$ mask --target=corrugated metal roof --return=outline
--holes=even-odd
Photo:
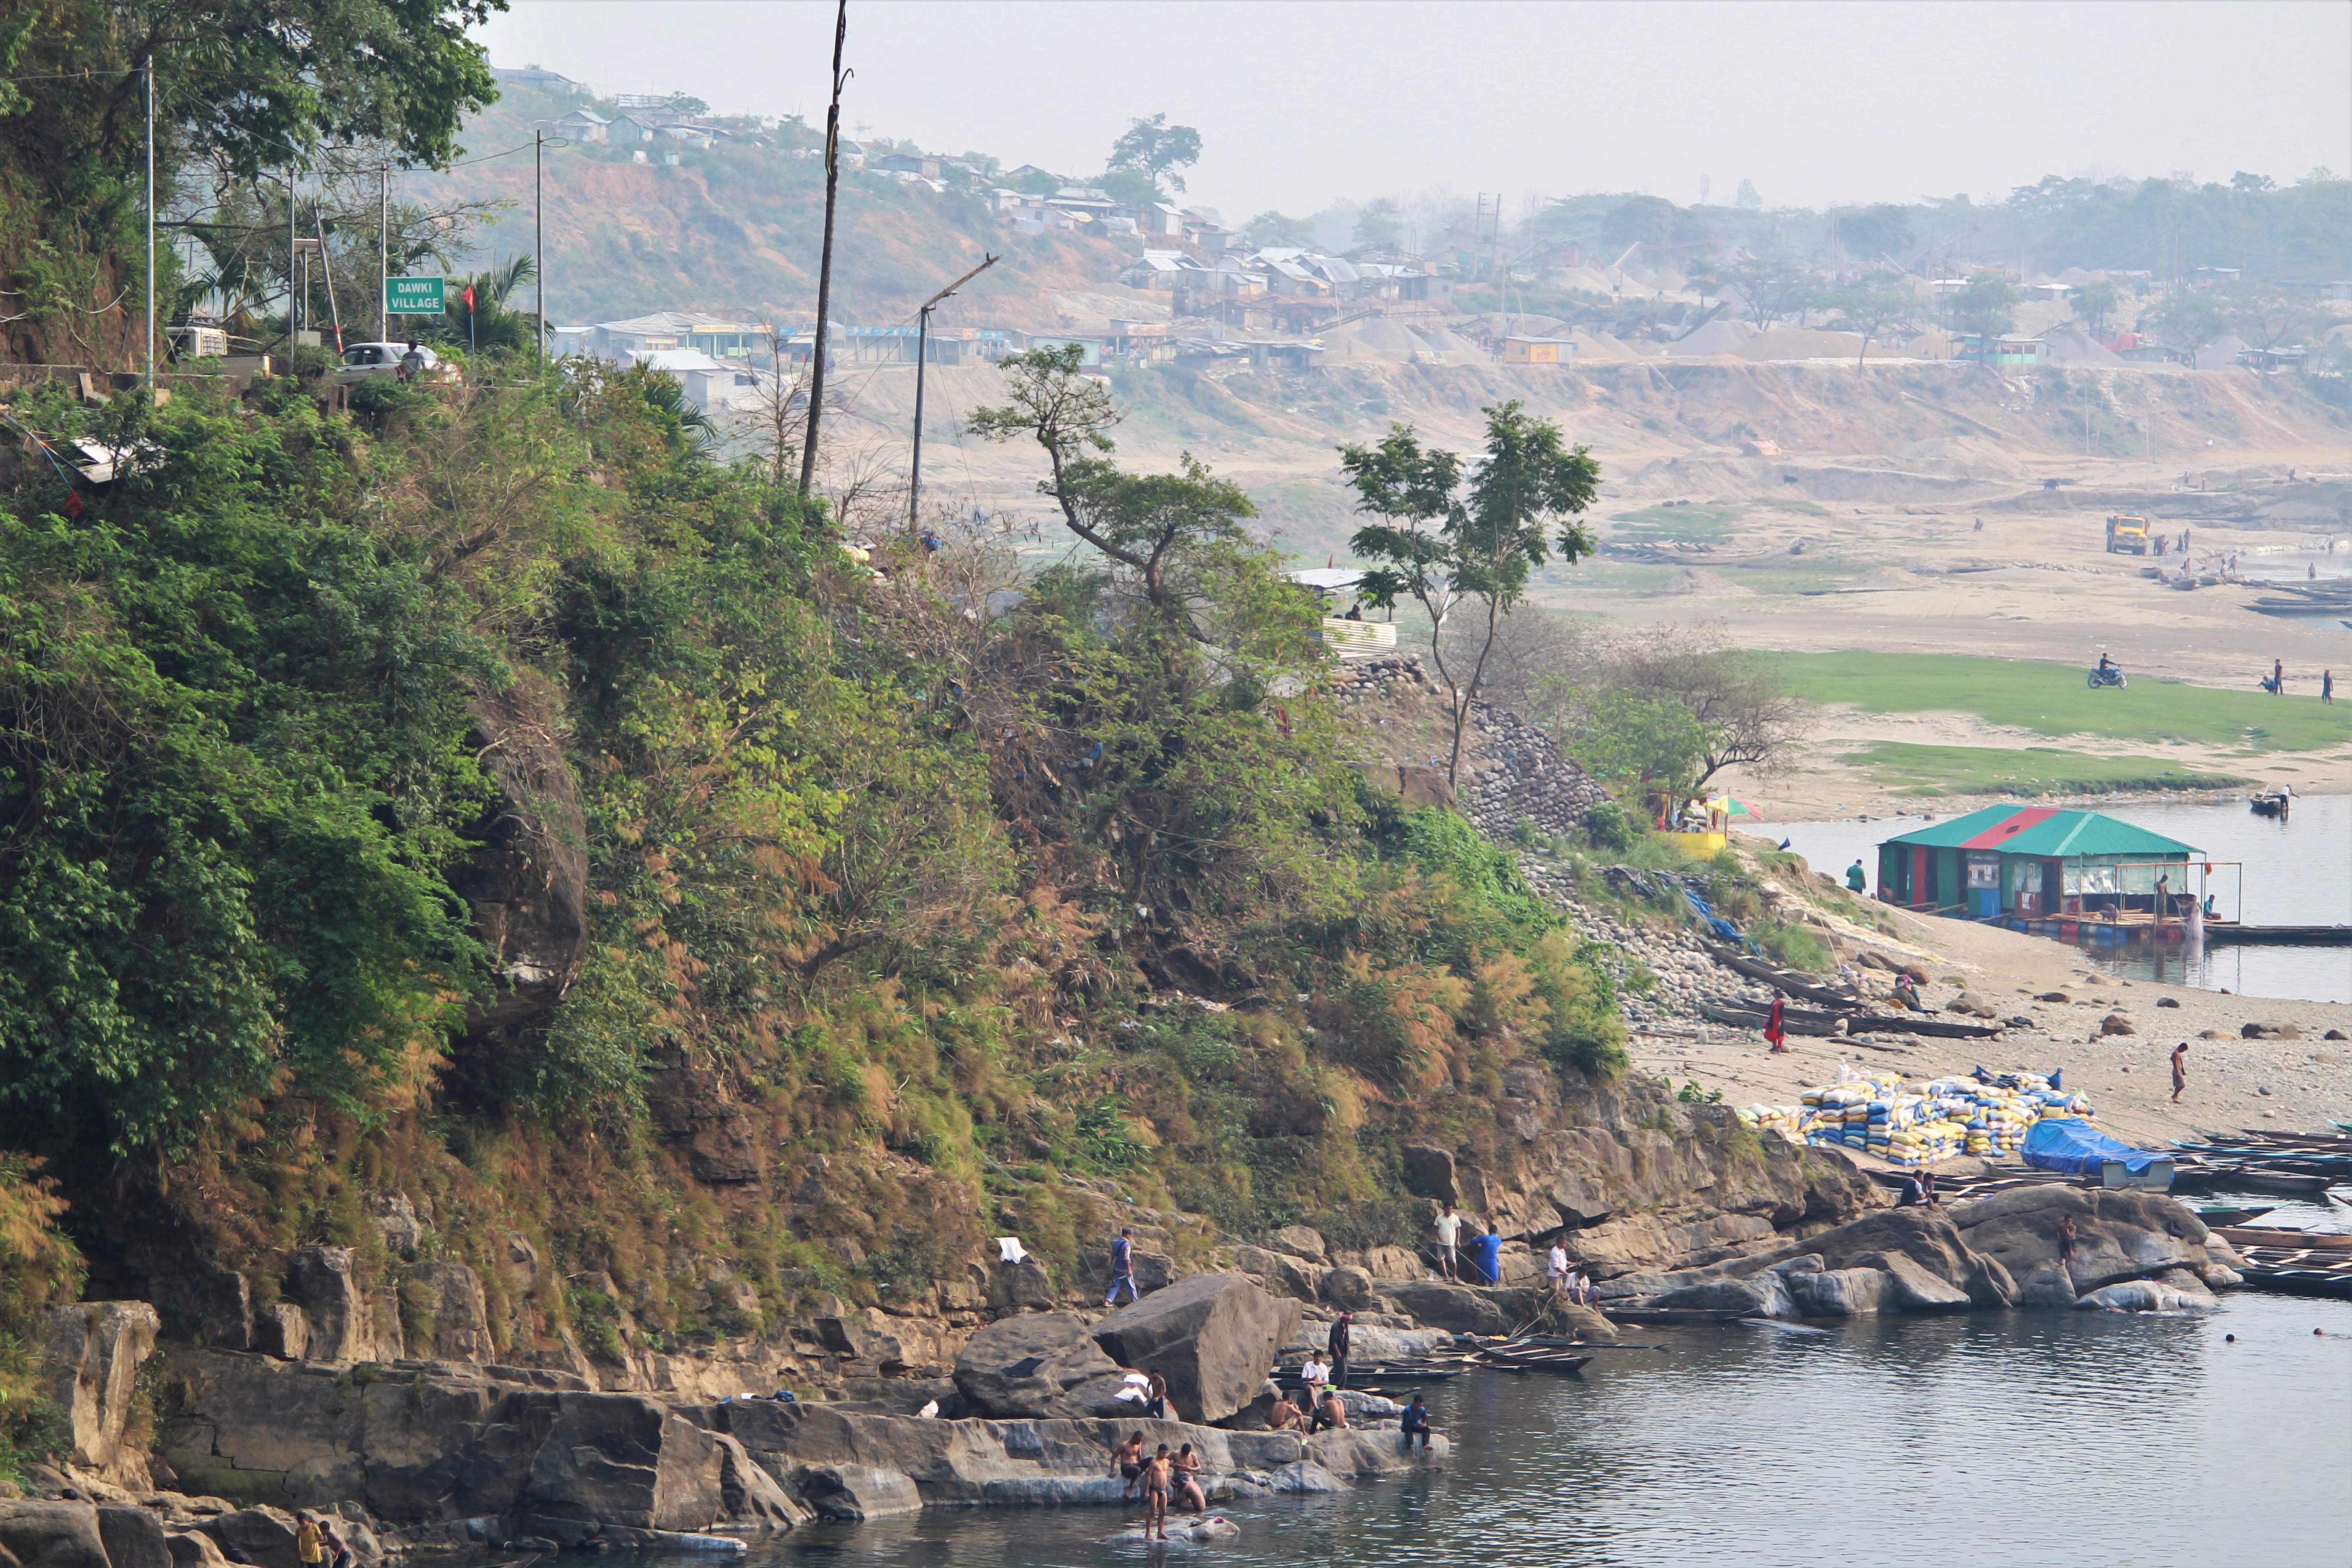
[[[1891,837],[1885,843],[1930,847],[1949,847],[2057,858],[2089,855],[2194,855],[2197,847],[2100,813],[2078,810],[2000,805],[1983,808],[1955,819]]]

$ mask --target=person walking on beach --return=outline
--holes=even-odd
[[[2170,1066],[2172,1083],[2171,1101],[2177,1104],[2186,1085],[2185,1058],[2189,1048],[2188,1042],[2184,1041],[2177,1045],[2170,1056]]]
[[[1436,1248],[1441,1277],[1447,1281],[1458,1282],[1458,1247],[1462,1220],[1452,1202],[1447,1202],[1434,1223]]]
[[[1762,1032],[1772,1054],[1785,1054],[1788,1048],[1785,1044],[1784,998],[1775,994]]]
[[[1110,1251],[1111,1278],[1105,1301],[1106,1310],[1114,1307],[1119,1291],[1122,1287],[1127,1290],[1130,1305],[1140,1299],[1133,1277],[1133,1251],[1131,1227],[1122,1227],[1118,1235],[1112,1242]]]

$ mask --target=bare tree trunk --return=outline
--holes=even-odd
[[[1487,597],[1487,618],[1486,634],[1467,687],[1460,694],[1454,704],[1452,752],[1448,772],[1448,785],[1458,789],[1458,775],[1468,708],[1483,681],[1484,671],[1497,635],[1500,610],[1498,598],[1490,594]]]

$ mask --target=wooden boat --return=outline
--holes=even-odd
[[[2235,1207],[2225,1205],[2200,1205],[2197,1210],[2199,1217],[2210,1229],[2218,1231],[2226,1227],[2242,1226],[2274,1211],[2274,1205],[2250,1207]]]
[[[1684,1309],[1668,1309],[1636,1307],[1605,1307],[1601,1309],[1604,1317],[1612,1323],[1648,1325],[1717,1324],[1736,1321],[1747,1314],[1742,1310]]]
[[[1994,1038],[2001,1033],[2003,1026],[1996,1024],[1963,1024],[1926,1014],[1904,1012],[1891,1015],[1853,1015],[1847,1019],[1847,1033],[1852,1036],[1865,1033],[1901,1033],[1946,1038],[1983,1040]]]
[[[1461,1357],[1445,1363],[1430,1361],[1399,1362],[1360,1364],[1349,1363],[1347,1387],[1362,1392],[1377,1392],[1367,1386],[1374,1382],[1401,1384],[1444,1382],[1459,1376],[1465,1367]],[[1303,1387],[1302,1366],[1277,1367],[1271,1377],[1277,1385],[1288,1388]]]
[[[2325,1194],[2330,1179],[2324,1175],[2272,1171],[2254,1168],[2242,1168],[2227,1175],[2224,1184],[2233,1184],[2258,1191],[2288,1194]]]
[[[2217,1228],[2219,1234],[2234,1246],[2316,1249],[2331,1251],[2352,1252],[2352,1234],[2315,1231],[2284,1226],[2257,1226],[2235,1225]]]
[[[1594,1359],[1592,1355],[1522,1341],[1505,1341],[1481,1347],[1477,1358],[1489,1364],[1513,1371],[1544,1371],[1574,1374]]]
[[[2287,797],[2276,795],[2249,796],[2249,808],[2254,815],[2268,817],[2278,817],[2285,815],[2289,808],[2286,804]]]
[[[1857,1005],[1860,998],[1849,989],[1822,984],[1809,977],[1746,954],[1727,942],[1704,941],[1703,947],[1717,963],[1748,977],[1759,981],[1786,994],[1841,1010]]]

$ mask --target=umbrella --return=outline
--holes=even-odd
[[[1705,804],[1708,810],[1720,811],[1730,816],[1756,816],[1759,814],[1748,805],[1727,794],[1708,798]]]

